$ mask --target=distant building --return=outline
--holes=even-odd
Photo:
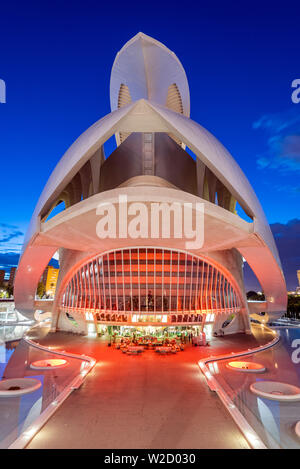
[[[8,280],[8,284],[11,288],[13,286],[14,282],[15,275],[16,271],[16,267],[11,267],[10,272],[9,278]]]
[[[47,266],[44,272],[41,280],[44,285],[45,289],[45,294],[50,297],[54,297],[55,294],[57,281],[58,277],[59,269],[55,268],[51,266]]]
[[[5,276],[5,270],[0,270],[0,286],[3,286],[3,284]]]
[[[300,294],[300,270],[297,270],[298,286],[296,288],[296,293],[299,294]]]

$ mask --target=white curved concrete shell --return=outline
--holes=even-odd
[[[176,83],[182,100],[183,112],[185,116],[190,116],[190,99],[189,88],[185,70],[176,55],[160,42],[142,33],[139,33],[125,44],[116,57],[112,68],[110,86],[110,91],[111,111],[119,109],[118,101],[121,83],[128,87],[132,101],[137,101],[140,99],[146,99],[162,105],[166,105],[169,86]]]
[[[17,309],[26,315],[32,315],[35,308],[35,293],[38,282],[45,268],[55,252],[60,248],[63,259],[52,313],[57,316],[62,293],[67,280],[76,266],[97,254],[124,247],[137,246],[154,246],[153,240],[101,240],[96,236],[95,223],[95,211],[98,204],[125,194],[129,197],[144,197],[147,201],[159,197],[168,200],[203,202],[205,210],[205,232],[204,243],[197,255],[213,260],[230,275],[231,270],[240,290],[241,300],[241,313],[244,317],[244,330],[248,330],[247,325],[248,309],[239,262],[229,261],[235,252],[244,257],[256,275],[266,296],[265,307],[270,318],[283,314],[286,307],[286,288],[278,254],[272,234],[262,208],[249,182],[234,159],[217,139],[201,126],[189,118],[189,91],[185,72],[175,55],[160,43],[140,33],[125,45],[117,56],[113,66],[111,80],[111,100],[112,112],[95,123],[74,142],[59,162],[50,177],[35,208],[26,237],[15,280],[15,300]],[[118,174],[118,166],[111,166],[108,172],[106,168],[114,163],[113,157],[104,160],[103,145],[115,133],[121,152],[142,135],[151,134],[156,138],[166,139],[166,146],[172,147],[171,156],[178,153],[178,161],[183,161],[185,145],[189,147],[197,157],[194,174],[198,190],[181,190],[177,183],[158,173],[143,172],[124,179],[122,183],[107,190],[106,182],[113,173]],[[254,221],[248,224],[230,209],[215,205],[214,193],[217,189],[229,200],[236,200]],[[172,97],[167,101],[168,87],[173,84],[179,90],[182,102],[182,110],[168,108],[166,104],[175,102]],[[47,215],[59,200],[67,201],[68,205],[63,212],[47,221]],[[118,107],[119,91],[122,83],[128,87],[131,102]],[[180,240],[165,240],[160,238],[156,240],[155,246],[183,249]]]

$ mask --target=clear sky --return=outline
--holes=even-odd
[[[296,268],[300,268],[300,104],[294,104],[291,99],[291,82],[300,76],[300,2],[234,1],[185,1],[181,3],[167,0],[146,2],[114,1],[45,1],[2,2],[0,12],[0,79],[5,80],[7,88],[7,103],[0,105],[1,209],[0,229],[1,234],[0,268],[15,264],[23,236],[38,198],[51,172],[64,152],[83,131],[101,117],[109,112],[109,78],[114,57],[127,40],[141,31],[159,40],[176,53],[185,68],[189,81],[191,97],[191,117],[212,132],[229,150],[248,177],[262,204],[277,240],[289,288],[296,287]]]

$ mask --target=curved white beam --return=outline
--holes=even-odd
[[[65,153],[56,166],[50,176],[40,196],[32,216],[24,241],[23,250],[34,234],[35,232],[39,231],[40,218],[39,216],[42,210],[50,209],[53,203],[68,184],[82,167],[102,145],[109,138],[118,130],[117,126],[121,124],[122,120],[137,104],[134,103],[119,110],[106,115],[91,126],[82,134],[81,134]]]
[[[98,194],[71,207],[42,225],[41,232],[36,235],[31,245],[26,249],[18,270],[18,277],[16,287],[16,300],[19,309],[29,316],[37,305],[34,296],[37,283],[54,252],[58,249],[63,247],[73,252],[84,253],[85,260],[109,250],[132,247],[150,245],[154,247],[165,247],[171,249],[186,251],[186,239],[168,239],[160,237],[152,240],[125,238],[127,239],[99,239],[96,232],[96,225],[100,217],[96,215],[96,210],[100,203],[115,203],[117,211],[119,194],[126,195],[129,203],[140,199],[140,187],[132,187],[121,190],[115,189],[102,194]],[[218,244],[221,253],[240,244],[254,246],[259,244],[257,238],[253,237],[251,225],[233,214],[226,221],[224,218],[223,209],[209,202],[201,200],[205,206],[204,235],[204,244],[200,249],[188,251],[193,255],[198,255],[219,264],[221,270],[225,270],[219,260],[210,256],[210,252],[215,250]],[[199,198],[177,190],[164,188],[160,190],[160,196],[167,202],[171,204],[175,202],[199,203]],[[157,202],[157,188],[148,186],[143,192],[145,198],[151,203],[151,201]],[[226,231],[229,239],[224,240],[222,234]],[[21,284],[23,276],[26,276],[26,282]],[[235,281],[230,272],[226,274]],[[236,290],[240,291],[240,285]],[[74,267],[71,263],[70,269]]]

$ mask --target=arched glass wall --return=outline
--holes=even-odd
[[[194,315],[193,321],[201,320],[202,314],[215,314],[227,312],[237,312],[240,306],[237,294],[228,279],[215,267],[202,259],[183,252],[164,249],[148,248],[136,248],[119,250],[95,257],[77,270],[67,285],[63,294],[61,306],[63,310],[70,313],[75,310],[96,314],[99,321],[113,321],[111,314],[115,316],[122,314],[118,320],[125,322],[153,322],[157,319],[166,322],[184,322],[182,315],[186,313]],[[171,315],[171,319],[166,319],[166,315]]]

